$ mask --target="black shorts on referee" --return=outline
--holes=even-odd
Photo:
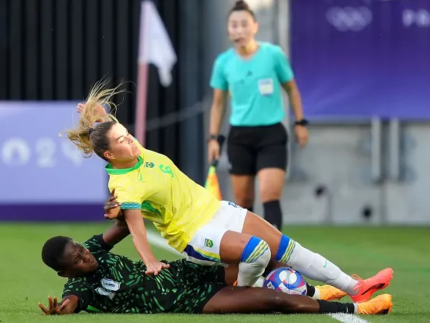
[[[287,131],[282,123],[278,123],[270,126],[231,126],[227,142],[227,151],[230,168],[230,173],[234,175],[255,175],[261,170],[267,168],[278,168],[286,171],[288,156],[288,135]]]

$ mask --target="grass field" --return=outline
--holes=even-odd
[[[130,323],[135,322],[156,323],[173,322],[203,322],[207,323],[238,322],[257,323],[270,322],[337,322],[329,316],[307,315],[229,315],[219,316],[155,315],[113,315],[105,314],[95,315],[83,314],[61,317],[43,317],[37,305],[40,300],[46,304],[48,295],[61,297],[62,286],[65,281],[44,265],[41,260],[41,248],[45,240],[55,235],[69,235],[80,241],[104,231],[108,224],[75,224],[71,225],[59,224],[2,224],[0,226],[1,261],[0,266],[1,287],[0,292],[0,323],[51,322],[79,322],[106,323],[113,322]],[[379,270],[389,266],[394,268],[394,278],[391,285],[385,290],[393,295],[394,308],[393,313],[385,316],[366,316],[360,317],[369,322],[430,322],[430,228],[350,228],[292,227],[285,230],[290,236],[309,248],[324,255],[340,266],[344,271],[366,277],[374,274]],[[114,252],[137,258],[130,237],[114,249]],[[153,248],[159,258],[175,259],[174,255],[159,248]]]

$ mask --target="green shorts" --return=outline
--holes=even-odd
[[[202,313],[204,307],[209,300],[218,292],[222,289],[227,286],[225,282],[225,269],[220,266],[204,266],[189,262],[185,260],[183,260],[172,263],[171,264],[170,270],[173,271],[178,279],[176,284],[178,289],[178,292],[170,312],[177,313],[197,314]]]

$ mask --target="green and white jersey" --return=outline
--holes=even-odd
[[[170,268],[162,270],[157,276],[145,275],[146,267],[142,261],[133,261],[127,257],[114,254],[109,252],[112,248],[103,241],[102,235],[92,237],[83,244],[92,253],[99,263],[97,271],[84,277],[69,279],[64,288],[63,296],[74,295],[79,297],[79,305],[76,311],[115,313],[144,313],[148,314],[161,313],[201,313],[204,306],[214,294],[226,286],[224,282],[224,269],[220,267],[203,266],[182,260],[170,262]]]

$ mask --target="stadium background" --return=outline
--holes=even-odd
[[[394,266],[400,281],[391,291],[398,296],[401,315],[396,321],[425,321],[425,299],[428,295],[430,264],[422,255],[428,248],[430,200],[428,196],[430,142],[430,0],[247,0],[255,11],[260,25],[258,40],[279,43],[289,56],[304,100],[304,110],[310,122],[310,143],[303,151],[290,142],[290,166],[282,200],[286,232],[306,245],[331,258],[347,271],[370,275],[385,266]],[[62,281],[41,265],[39,253],[42,243],[52,235],[66,234],[82,240],[106,227],[103,217],[102,204],[108,193],[103,163],[95,158],[82,159],[58,133],[76,121],[75,106],[85,98],[92,83],[105,76],[111,77],[113,86],[122,80],[136,82],[139,32],[139,0],[0,0],[0,222],[0,241],[4,248],[4,258],[12,261],[0,263],[0,276],[11,278],[0,297],[5,309],[0,320],[24,322],[38,310],[35,302],[42,301],[47,293],[59,295]],[[168,155],[190,177],[203,185],[207,173],[206,142],[211,93],[209,79],[214,58],[230,45],[225,30],[226,15],[234,0],[154,0],[179,59],[173,69],[173,83],[167,87],[160,85],[157,69],[150,65],[148,84],[148,118],[147,147]],[[118,118],[133,132],[135,121],[136,85],[130,82],[126,88],[131,92],[119,98]],[[224,153],[217,171],[224,199],[233,199]],[[129,240],[116,250],[138,258]],[[159,257],[173,257],[163,250],[164,245],[155,241],[154,246]],[[13,268],[35,266],[31,272],[36,278]],[[23,304],[24,294],[31,302],[18,311],[15,304]],[[409,318],[416,304],[420,304],[417,317]],[[95,221],[95,224],[70,224],[78,221]],[[226,121],[222,131],[227,134],[228,126]],[[257,200],[256,212],[262,212]],[[290,128],[288,117],[284,123]]]
[[[305,113],[312,122],[309,147],[300,151],[292,141],[289,175],[282,201],[285,223],[318,223],[329,222],[349,224],[373,223],[410,224],[430,223],[430,203],[426,191],[430,154],[427,147],[430,131],[426,123],[430,117],[428,84],[430,69],[430,40],[429,2],[416,0],[390,1],[353,0],[343,1],[265,1],[250,1],[260,23],[258,40],[279,43],[290,57],[303,98]],[[106,193],[105,176],[99,160],[79,160],[56,134],[76,122],[71,106],[85,98],[91,85],[102,77],[109,76],[113,85],[126,80],[129,93],[119,98],[118,118],[133,132],[135,121],[137,54],[139,43],[139,1],[2,0],[1,4],[0,97],[2,110],[0,142],[4,185],[0,200],[1,217],[9,219],[38,220],[52,213],[49,209],[55,205],[55,219],[100,219],[97,210]],[[156,68],[151,64],[148,83],[148,118],[147,147],[162,152],[174,160],[185,173],[200,183],[205,181],[207,127],[211,93],[208,83],[214,57],[229,46],[225,28],[225,16],[234,1],[155,1],[179,59],[173,69],[173,83],[166,88],[160,84]],[[219,172],[223,195],[227,200],[232,197],[224,153]],[[37,102],[37,111],[29,112],[31,102]],[[228,132],[227,117],[222,131]],[[28,203],[34,206],[30,216]],[[262,210],[257,202],[257,212]]]

